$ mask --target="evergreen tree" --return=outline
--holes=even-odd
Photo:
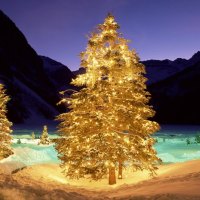
[[[195,141],[196,143],[200,143],[200,134],[197,134],[195,137]]]
[[[69,104],[70,112],[59,115],[58,118],[61,122],[59,126],[59,130],[61,138],[56,141],[56,148],[62,162],[61,166],[66,168],[66,175],[72,178],[79,178],[89,174],[92,179],[98,180],[108,173],[109,176],[109,184],[116,184],[116,178],[115,172],[118,168],[118,177],[122,179],[122,169],[127,166],[132,166],[134,170],[140,170],[147,169],[153,174],[160,159],[156,157],[156,152],[153,148],[154,140],[150,135],[159,130],[159,125],[155,122],[148,120],[156,114],[148,104],[150,96],[146,89],[146,78],[142,75],[145,74],[145,69],[134,50],[130,50],[128,46],[128,40],[124,39],[117,31],[120,27],[110,13],[106,18],[103,24],[99,25],[96,31],[92,33],[87,46],[86,51],[81,53],[81,64],[85,69],[87,73],[79,75],[72,82],[73,85],[83,87],[79,92],[74,92],[70,98],[63,98],[62,102]]]
[[[48,145],[50,142],[48,135],[47,127],[48,126],[44,125],[42,134],[41,135],[39,144],[41,144]]]
[[[13,152],[11,148],[11,142],[12,138],[10,134],[11,134],[12,130],[11,129],[12,123],[8,121],[8,120],[6,116],[7,111],[6,107],[8,100],[9,102],[9,98],[5,93],[4,85],[0,84],[0,160],[9,156],[12,154],[13,154]]]
[[[187,138],[186,141],[187,145],[191,144],[191,142],[189,138]]]
[[[17,144],[21,144],[21,140],[19,138],[17,141]]]
[[[32,140],[36,139],[35,138],[35,133],[33,131],[31,135]]]

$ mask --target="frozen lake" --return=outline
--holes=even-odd
[[[164,163],[172,163],[188,161],[189,160],[200,159],[200,143],[196,143],[195,139],[197,135],[200,135],[200,131],[199,133],[200,127],[198,126],[163,126],[162,130],[155,134],[154,136],[157,140],[157,142],[155,145],[155,149],[157,150],[158,156],[162,159]],[[189,142],[190,144],[187,143]]]
[[[187,161],[187,160],[200,159],[200,144],[195,143],[195,136],[200,133],[200,126],[162,126],[162,129],[158,133],[154,134],[155,139],[156,137],[157,142],[155,145],[155,149],[157,150],[158,156],[162,159],[164,163],[171,163]],[[8,158],[8,161],[15,161],[23,163],[25,165],[31,165],[41,163],[59,163],[59,160],[57,158],[57,153],[52,145],[48,146],[41,146],[37,145],[38,140],[31,140],[31,134],[34,130],[35,136],[40,136],[42,131],[42,127],[41,129],[16,129],[13,133],[14,138],[14,142],[13,147],[15,151],[15,155]],[[49,132],[50,138],[54,138],[58,136],[57,135],[54,129],[50,129]],[[18,138],[23,143],[17,144]],[[191,144],[187,144],[187,140],[189,140]]]

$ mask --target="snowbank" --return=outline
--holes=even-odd
[[[200,200],[200,160],[196,160],[194,161],[160,166],[157,172],[158,176],[154,178],[150,178],[147,172],[137,172],[131,173],[131,171],[126,172],[127,177],[117,182],[116,186],[109,186],[106,179],[96,182],[82,179],[78,181],[66,179],[61,172],[62,171],[57,164],[46,164],[31,166],[25,168],[9,176],[2,173],[0,176],[0,193],[4,199],[23,200],[28,199],[32,200],[39,199],[68,199],[72,200],[85,199],[96,199],[100,200],[113,199],[129,199],[133,200],[140,199],[151,200],[155,199],[160,200]]]
[[[19,168],[18,164],[22,162],[23,166],[27,166],[44,163],[59,163],[59,161],[57,157],[57,153],[53,145],[54,144],[48,145],[37,145],[38,140],[35,140],[36,143],[23,143],[14,148],[14,154],[2,160],[0,160],[0,166],[3,164],[9,167],[9,165],[11,169],[6,171],[18,170],[17,169]]]

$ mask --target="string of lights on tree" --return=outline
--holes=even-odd
[[[148,119],[155,115],[155,111],[148,104],[150,98],[150,94],[146,89],[145,67],[139,62],[139,58],[134,50],[130,50],[128,46],[129,41],[124,38],[118,31],[119,27],[113,16],[110,13],[105,19],[104,23],[97,26],[97,28],[90,36],[86,50],[80,54],[81,60],[81,66],[85,68],[86,72],[76,77],[71,84],[83,88],[78,91],[73,93],[70,98],[63,97],[60,103],[66,103],[70,109],[70,112],[60,114],[57,119],[61,121],[59,127],[60,136],[55,145],[62,163],[61,166],[65,168],[66,177],[74,178],[89,177],[95,180],[101,179],[108,174],[109,180],[109,184],[116,184],[116,178],[115,172],[118,171],[118,178],[122,178],[122,172],[124,168],[131,167],[135,170],[140,170],[147,169],[153,175],[160,160],[156,155],[153,145],[155,141],[150,135],[159,130],[159,125],[155,122]]]
[[[50,140],[48,134],[47,126],[45,125],[44,125],[42,133],[40,139],[39,144],[48,145],[50,144]]]
[[[11,146],[11,142],[12,138],[10,134],[11,134],[12,130],[11,129],[12,123],[8,120],[6,115],[7,111],[6,107],[8,100],[9,102],[9,97],[5,94],[5,90],[3,84],[0,84],[0,160],[9,156],[13,154],[13,152]]]

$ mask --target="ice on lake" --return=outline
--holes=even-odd
[[[200,144],[195,143],[195,136],[200,128],[200,127],[185,126],[163,126],[163,128],[157,133],[153,135],[157,139],[157,143],[155,144],[155,148],[157,151],[158,155],[164,163],[171,163],[182,162],[195,159],[200,159]],[[42,163],[59,163],[56,150],[54,149],[54,145],[52,144],[48,146],[44,145],[38,145],[38,139],[32,140],[31,138],[31,134],[34,130],[36,136],[40,135],[41,131],[32,129],[33,130],[27,130],[22,129],[20,130],[14,131],[13,136],[14,134],[13,146],[15,154],[6,159],[7,162],[13,162],[13,161],[22,163],[25,165],[30,165]],[[50,138],[54,138],[57,137],[55,131],[49,131]],[[185,140],[189,139],[191,143],[189,146]],[[21,144],[17,144],[18,139],[20,138]]]
[[[155,144],[155,148],[157,151],[158,155],[162,160],[165,163],[172,163],[188,161],[189,160],[200,159],[200,144],[195,143],[195,139],[196,135],[200,134],[200,127],[198,126],[162,126],[162,127],[161,131],[160,131],[153,136],[159,141]],[[191,144],[187,144],[187,139],[190,143]]]

